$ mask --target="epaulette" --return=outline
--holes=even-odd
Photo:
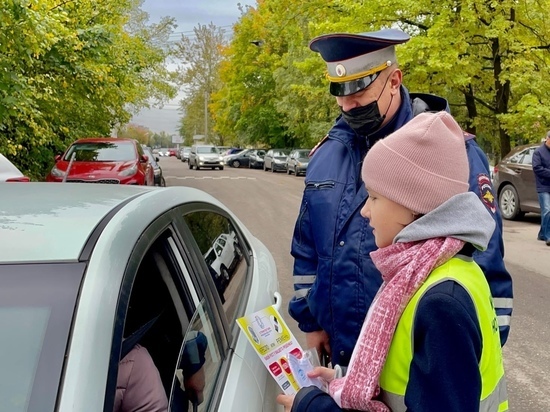
[[[329,137],[329,135],[327,134],[312,148],[308,155],[308,157],[312,157],[314,153],[318,150],[319,147],[327,141],[328,141]]]

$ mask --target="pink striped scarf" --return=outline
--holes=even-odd
[[[341,408],[373,412],[386,412],[390,409],[379,400],[375,400],[380,393],[379,380],[396,327],[403,311],[412,297],[432,271],[455,255],[463,246],[465,242],[452,238],[437,238],[421,242],[397,243],[370,253],[372,260],[382,275],[383,283],[374,300],[364,322],[348,368],[346,376],[332,381],[329,386],[329,392]]]

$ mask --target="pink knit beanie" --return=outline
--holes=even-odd
[[[425,214],[433,210],[455,195],[468,192],[469,164],[466,152],[463,131],[451,115],[445,112],[419,114],[404,126],[385,138],[378,141],[369,151],[364,160],[362,170],[362,178],[368,188],[409,209],[416,213]]]

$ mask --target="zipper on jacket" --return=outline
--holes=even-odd
[[[306,184],[306,189],[317,189],[317,190],[333,188],[336,184],[332,181],[325,181],[323,182],[318,182],[314,183],[310,182]]]

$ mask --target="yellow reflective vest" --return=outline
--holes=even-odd
[[[482,387],[480,401],[480,412],[499,412],[508,410],[508,404],[498,324],[489,286],[479,266],[472,259],[455,257],[434,270],[408,303],[398,323],[380,379],[381,399],[393,412],[405,412],[407,408],[404,401],[409,378],[409,373],[414,351],[413,345],[415,313],[420,300],[429,289],[442,282],[450,280],[457,282],[469,293],[475,307],[482,337],[482,349],[479,367]]]

